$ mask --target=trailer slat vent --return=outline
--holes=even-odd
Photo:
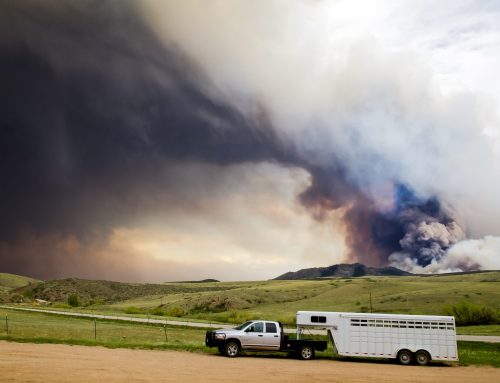
[[[454,324],[450,322],[405,321],[397,320],[389,320],[379,319],[375,320],[357,319],[350,319],[350,325],[356,327],[380,327],[403,328],[411,329],[442,330],[455,330]],[[326,317],[311,317],[311,322],[318,323],[326,323]],[[324,318],[324,322],[318,320],[312,318]]]

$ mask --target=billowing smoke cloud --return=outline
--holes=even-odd
[[[236,101],[243,94],[259,95],[281,137],[291,137],[311,176],[311,186],[299,197],[318,219],[324,219],[329,211],[341,211],[350,259],[372,264],[391,264],[415,271],[449,270],[447,258],[453,246],[468,237],[499,235],[498,226],[500,179],[498,149],[498,117],[495,111],[500,105],[500,89],[493,87],[486,74],[496,75],[492,65],[497,57],[500,32],[490,21],[500,19],[500,9],[493,7],[484,8],[465,1],[459,5],[445,1],[438,7],[431,3],[398,5],[383,0],[369,5],[364,2],[291,2],[284,7],[280,2],[252,2],[251,6],[233,2],[222,2],[216,7],[203,7],[201,2],[194,0],[175,5],[146,2],[145,12],[164,41],[176,41],[206,69],[222,94],[231,94]],[[476,262],[462,262],[463,270],[491,267],[491,262],[483,263],[480,254],[469,254]],[[484,88],[492,98],[484,97]],[[480,36],[487,36],[488,44]]]
[[[252,12],[242,3],[230,2],[211,7],[204,2],[145,2],[123,1],[97,2],[26,1],[0,3],[0,171],[2,183],[0,189],[0,262],[4,270],[21,273],[48,265],[60,265],[66,252],[74,259],[94,256],[116,226],[125,226],[156,210],[160,202],[173,206],[180,202],[169,195],[178,182],[167,169],[182,164],[203,163],[222,168],[236,164],[267,162],[306,170],[310,175],[310,184],[296,197],[319,220],[328,220],[332,211],[340,212],[350,259],[373,265],[393,264],[411,270],[434,271],[491,267],[498,264],[458,246],[466,236],[499,235],[488,225],[481,227],[500,207],[495,204],[500,186],[489,181],[498,171],[486,139],[479,130],[486,116],[471,95],[447,96],[436,91],[423,70],[404,54],[386,54],[372,38],[346,36],[342,30],[331,36],[329,47],[319,38],[315,22],[297,35],[303,12],[324,22],[322,4],[294,3],[283,16],[283,8],[261,1]],[[266,11],[273,23],[256,21]],[[481,194],[480,205],[466,203]],[[191,188],[205,187],[194,178]],[[50,277],[51,270],[45,266],[43,276]],[[281,35],[276,28],[294,33]],[[482,188],[486,179],[491,188]],[[484,211],[487,217],[476,219]]]

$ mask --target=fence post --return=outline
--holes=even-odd
[[[97,320],[98,319],[94,318],[94,340],[96,340],[97,336],[97,327],[96,329]]]
[[[167,329],[167,321],[165,321],[164,328],[165,340],[166,344],[168,342]]]
[[[7,314],[5,317],[5,322],[7,336],[9,333],[8,318]]]

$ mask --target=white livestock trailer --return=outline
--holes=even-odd
[[[359,357],[394,358],[402,364],[410,364],[414,359],[418,365],[425,365],[430,361],[458,361],[455,324],[454,317],[448,316],[439,316],[361,313],[298,311],[297,315],[297,336],[307,330],[326,330],[337,353],[344,356]]]

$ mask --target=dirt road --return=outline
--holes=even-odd
[[[179,382],[352,382],[454,382],[489,382],[500,381],[500,369],[485,367],[462,367],[454,366],[408,367],[385,363],[337,361],[327,360],[301,361],[287,358],[256,356],[245,356],[233,359],[212,355],[170,351],[156,351],[117,349],[113,350],[100,347],[91,347],[43,344],[27,344],[0,341],[0,382]]]

